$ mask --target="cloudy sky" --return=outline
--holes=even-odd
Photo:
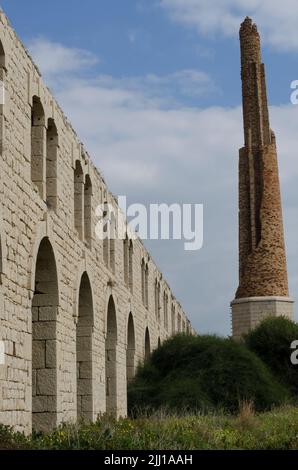
[[[240,22],[249,14],[258,24],[263,42],[263,58],[266,65],[272,129],[276,132],[279,156],[291,296],[298,298],[298,107],[290,104],[291,82],[298,78],[298,10],[296,0],[165,0],[54,0],[50,2],[10,0],[0,0],[1,5],[21,38],[31,52],[43,75],[100,170],[104,175],[113,194],[127,195],[129,202],[190,203],[204,204],[204,246],[198,252],[186,252],[182,241],[152,241],[146,243],[197,331],[230,334],[230,303],[237,287],[237,178],[238,150],[243,144],[238,32]]]

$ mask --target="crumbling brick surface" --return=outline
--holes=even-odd
[[[274,133],[270,129],[264,66],[261,62],[260,39],[256,25],[252,24],[251,19],[246,18],[240,29],[242,90],[243,94],[243,111],[245,146],[240,150],[239,157],[239,286],[236,293],[236,298],[263,296],[288,296],[288,284],[281,201],[276,146]]]

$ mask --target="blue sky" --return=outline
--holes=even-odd
[[[224,37],[211,30],[207,35],[198,33],[195,27],[178,23],[170,19],[167,9],[162,8],[160,0],[87,0],[83,3],[79,0],[53,0],[42,4],[37,0],[22,2],[15,0],[2,0],[1,4],[23,41],[27,42],[34,37],[40,36],[56,42],[58,41],[69,47],[83,48],[92,52],[102,59],[96,70],[116,77],[145,75],[151,73],[170,74],[179,69],[190,69],[197,68],[208,71],[221,91],[202,98],[199,102],[187,101],[187,105],[217,105],[232,106],[240,103],[239,62],[238,37]],[[298,57],[294,49],[281,53],[269,44],[263,47],[264,60],[271,74],[268,78],[268,82],[272,105],[289,101],[289,79],[297,75]],[[184,4],[195,2],[185,0]]]
[[[296,184],[298,169],[296,153],[298,121],[298,108],[290,104],[290,83],[298,77],[298,11],[293,0],[171,0],[70,0],[43,2],[37,1],[1,0],[1,5],[21,39],[27,45],[43,74],[45,81],[51,88],[115,194],[126,194],[131,202],[187,202],[204,204],[204,248],[196,253],[185,253],[182,242],[148,242],[151,252],[198,331],[230,334],[229,304],[237,287],[237,179],[238,149],[243,145],[238,31],[240,23],[248,13],[258,23],[263,45],[263,59],[266,65],[272,127],[277,133],[284,210],[291,294],[298,298],[298,260],[296,246],[298,224]]]

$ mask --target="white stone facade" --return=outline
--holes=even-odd
[[[50,92],[43,83],[39,72],[8,22],[7,17],[0,13],[0,76],[5,88],[5,103],[0,106],[0,326],[0,338],[5,344],[5,364],[0,366],[0,422],[28,432],[33,428],[49,429],[64,421],[74,421],[79,417],[94,419],[107,410],[125,416],[127,409],[127,380],[133,376],[137,364],[162,341],[177,331],[193,332],[188,319],[140,240],[105,242],[95,239],[94,230],[96,222],[95,210],[98,204],[107,202],[117,207],[117,203]],[[160,300],[156,302],[156,281],[160,283]],[[167,302],[162,301],[165,291]]]

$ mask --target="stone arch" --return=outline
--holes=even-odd
[[[117,345],[117,322],[116,309],[114,301],[113,296],[111,295],[108,302],[107,313],[106,329],[105,352],[105,365],[106,387],[106,409],[107,413],[116,414],[117,410],[117,351],[116,353]]]
[[[40,98],[34,95],[32,102],[31,117],[31,180],[37,187],[40,197],[45,200],[46,161],[46,138],[45,113]]]
[[[133,316],[131,312],[130,313],[128,318],[127,327],[127,339],[126,362],[126,367],[127,383],[129,383],[133,378],[135,374],[135,332]]]
[[[163,307],[164,323],[164,327],[167,331],[168,329],[168,295],[166,289],[163,294]]]
[[[145,306],[145,260],[146,259],[142,258],[141,263],[141,287],[142,301]]]
[[[84,236],[84,225],[83,221],[84,207],[84,175],[81,163],[78,159],[75,163],[74,176],[74,226],[78,233],[80,239],[83,240]]]
[[[92,351],[92,337],[94,322],[94,318],[93,299],[91,285],[87,272],[82,273],[78,295],[78,307],[76,331],[76,350],[77,372],[77,419],[92,420],[93,416],[93,386],[92,382],[93,376]]]
[[[73,315],[75,320],[73,321],[77,322],[78,320],[79,300],[79,294],[83,273],[84,275],[85,271],[89,279],[92,298],[93,299],[95,298],[94,294],[94,290],[93,286],[95,285],[95,280],[91,270],[88,270],[88,259],[85,259],[85,258],[80,260],[76,267],[76,275],[74,280],[73,291]]]
[[[149,306],[149,269],[148,262],[145,261],[145,258],[142,258],[141,263],[141,280],[142,288],[142,300],[144,305],[148,310]]]
[[[145,342],[144,353],[144,357],[145,361],[148,361],[150,357],[151,351],[151,347],[150,336],[149,329],[147,326],[145,333]]]
[[[52,118],[48,118],[48,122],[46,140],[46,199],[47,205],[50,209],[57,210],[58,196],[57,180],[58,178],[57,170],[58,158],[58,150],[59,146],[58,133],[57,128],[55,122]]]
[[[44,238],[48,238],[51,244],[53,251],[56,263],[56,268],[58,280],[58,297],[60,300],[60,292],[59,288],[60,284],[60,279],[62,279],[61,273],[60,266],[57,256],[58,251],[53,236],[53,232],[51,226],[51,221],[47,219],[39,222],[36,227],[34,241],[31,248],[31,252],[29,260],[30,269],[29,270],[28,284],[28,288],[31,292],[33,296],[35,288],[35,270],[39,249],[41,242]]]
[[[132,240],[129,241],[128,252],[128,282],[130,291],[133,292],[133,255],[134,251],[133,242]]]
[[[174,335],[176,332],[176,323],[175,312],[175,308],[174,304],[172,304],[171,311],[171,324],[172,334]]]
[[[48,431],[57,425],[57,317],[59,305],[59,297],[58,280],[55,257],[53,249],[48,237],[44,237],[40,242],[35,263],[34,276],[34,291],[32,301],[32,424],[34,429],[41,431]]]
[[[123,266],[124,282],[127,287],[129,284],[129,241],[127,235],[126,235],[123,241]]]
[[[160,283],[156,277],[155,284],[155,316],[158,322],[160,322],[160,318],[161,314],[160,309],[161,311],[161,298],[160,300],[161,292],[161,288]]]
[[[90,246],[91,246],[92,236],[92,184],[90,176],[87,174],[85,178],[84,195],[84,234],[86,243]]]
[[[105,195],[104,200],[104,219],[105,217],[103,228],[103,259],[106,266],[107,267],[109,267],[109,237],[108,239],[109,231],[109,223],[107,219],[106,219],[108,212],[108,204]]]
[[[178,313],[178,325],[177,330],[178,328],[178,333],[181,333],[181,315],[182,314]]]
[[[145,306],[148,310],[149,308],[149,270],[148,263],[146,263],[145,268]]]
[[[110,268],[113,273],[115,273],[116,265],[116,240],[117,226],[116,217],[114,211],[111,212],[110,221],[110,237],[109,244],[110,242],[109,249],[109,260]]]

